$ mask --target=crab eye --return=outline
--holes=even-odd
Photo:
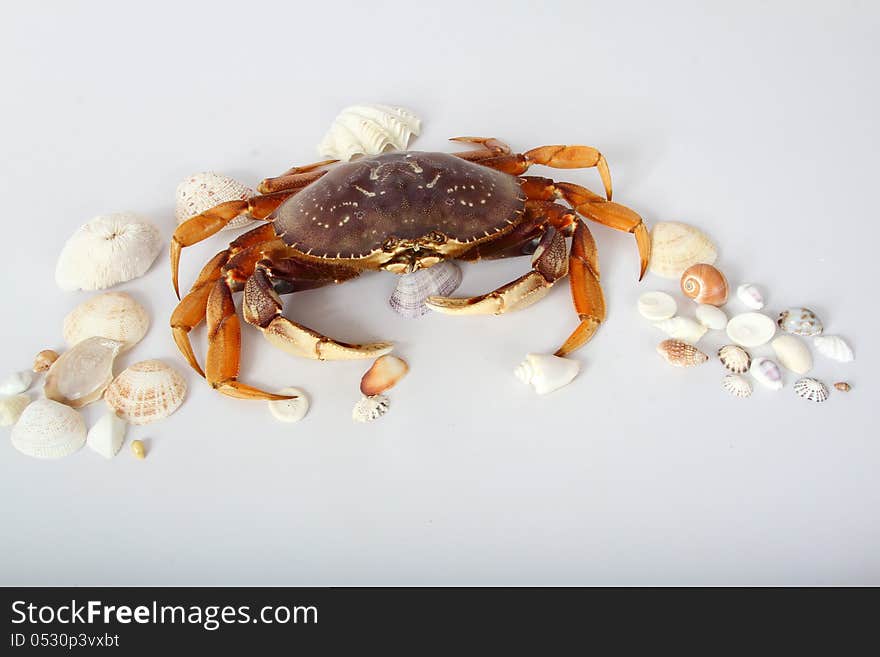
[[[432,241],[436,243],[441,244],[445,243],[447,239],[446,235],[438,231],[432,231],[429,236]]]

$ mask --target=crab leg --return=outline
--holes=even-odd
[[[453,155],[469,161],[476,162],[486,159],[508,154],[512,151],[506,143],[494,138],[472,137],[463,136],[451,138],[450,141],[465,143],[476,144],[481,147],[475,150],[453,153]]]
[[[296,188],[301,188],[313,182],[328,172],[327,167],[339,162],[336,158],[301,166],[295,166],[287,170],[281,175],[264,179],[258,186],[258,191],[264,194]]]
[[[606,311],[604,297],[599,281],[599,267],[595,242],[586,224],[579,220],[575,228],[569,258],[569,278],[574,306],[581,322],[554,355],[564,356],[574,351],[591,339],[600,324],[606,318]]]

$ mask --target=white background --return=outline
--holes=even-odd
[[[171,236],[175,184],[193,171],[216,170],[250,182],[317,159],[315,147],[338,110],[355,102],[385,102],[410,107],[425,119],[416,148],[447,150],[447,136],[496,135],[522,150],[542,144],[583,143],[600,147],[611,164],[617,198],[649,221],[684,220],[705,229],[720,245],[719,264],[734,285],[749,279],[763,285],[772,315],[785,306],[807,304],[854,346],[858,360],[844,366],[817,356],[814,374],[827,382],[850,380],[854,390],[813,406],[787,389],[735,400],[719,389],[723,370],[716,360],[689,372],[669,368],[653,351],[663,336],[636,313],[635,300],[646,289],[676,290],[676,283],[650,276],[638,285],[634,238],[595,226],[610,317],[592,343],[575,355],[584,367],[571,386],[542,399],[513,378],[512,370],[528,351],[551,352],[576,324],[566,283],[524,313],[503,317],[401,319],[386,306],[394,275],[370,274],[348,285],[287,297],[287,315],[347,341],[392,339],[413,370],[391,394],[392,412],[372,425],[355,425],[349,416],[366,362],[318,363],[282,355],[246,326],[242,380],[267,387],[302,386],[312,396],[312,411],[300,425],[279,425],[262,405],[217,396],[182,363],[166,325],[175,302],[164,253],[145,277],[120,286],[148,306],[155,324],[145,340],[118,365],[159,357],[186,372],[191,392],[177,415],[128,434],[148,441],[149,457],[140,463],[126,449],[109,463],[88,449],[54,462],[25,458],[4,439],[0,447],[0,584],[880,584],[880,447],[876,431],[877,299],[878,9],[876,3],[739,2],[735,3],[508,2],[370,3],[11,3],[5,6],[0,51],[3,85],[0,125],[3,236],[2,371],[21,370],[42,347],[62,347],[61,318],[89,294],[61,292],[52,275],[60,247],[77,226],[96,214],[129,209],[147,214]],[[526,271],[521,259],[466,267],[462,294],[481,293]],[[227,232],[183,253],[183,283],[235,234]],[[535,170],[599,189],[596,172]],[[712,354],[725,336],[715,332],[700,344]],[[90,423],[100,415],[100,403],[86,412]],[[204,333],[193,333],[202,354]]]

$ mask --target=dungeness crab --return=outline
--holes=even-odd
[[[295,355],[318,359],[345,359],[374,357],[392,350],[390,343],[350,344],[339,342],[283,317],[280,295],[353,279],[366,270],[386,270],[400,275],[453,259],[468,261],[532,254],[530,272],[486,294],[468,298],[430,297],[429,308],[449,314],[499,314],[527,307],[545,295],[554,283],[568,274],[579,324],[555,354],[565,355],[580,347],[591,338],[606,315],[595,242],[581,216],[635,235],[640,255],[642,277],[650,259],[651,241],[646,227],[637,213],[611,201],[611,180],[607,162],[599,151],[589,146],[542,146],[517,155],[496,139],[465,137],[454,140],[479,145],[478,149],[457,153],[403,151],[370,156],[342,164],[329,161],[293,168],[280,176],[262,181],[259,194],[247,200],[224,202],[180,224],[171,242],[172,279],[179,297],[178,268],[181,249],[207,238],[241,215],[269,222],[238,237],[203,268],[190,292],[180,301],[171,318],[174,339],[187,360],[214,388],[229,396],[251,399],[286,398],[239,382],[240,329],[232,294],[243,289],[243,319],[261,330],[271,343]],[[534,164],[564,169],[596,167],[605,186],[604,198],[578,185],[524,174]],[[204,373],[198,363],[187,333],[206,318],[209,345]],[[573,238],[569,252],[565,238]]]

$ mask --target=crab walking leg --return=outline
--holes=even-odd
[[[556,356],[564,356],[578,349],[592,338],[601,322],[606,318],[606,311],[604,297],[599,280],[599,267],[595,242],[586,224],[582,221],[578,221],[574,231],[569,260],[569,278],[573,300],[580,322],[578,326],[555,353]]]
[[[282,350],[297,356],[321,360],[341,360],[377,357],[390,352],[393,348],[390,343],[382,342],[362,345],[339,342],[304,326],[291,321],[282,315],[282,304],[262,264],[257,269],[244,285],[243,314],[246,322],[259,327],[269,342]]]
[[[479,162],[485,159],[509,154],[511,151],[510,147],[505,143],[494,138],[474,137],[462,136],[452,138],[449,140],[462,143],[477,144],[481,148],[468,151],[453,153],[457,157],[474,162]]]

